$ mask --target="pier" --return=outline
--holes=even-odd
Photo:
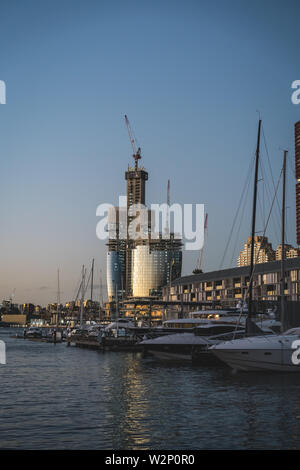
[[[101,343],[95,338],[71,337],[73,338],[67,338],[67,347],[73,345],[76,347],[89,349],[103,351],[141,351],[142,347],[138,343],[138,338],[132,337],[103,337]]]

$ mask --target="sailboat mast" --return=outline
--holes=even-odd
[[[80,311],[80,325],[82,328],[83,322],[84,304],[85,284],[85,268],[83,264],[82,269],[82,275],[81,290],[81,294]]]
[[[282,222],[281,245],[281,333],[285,330],[284,322],[285,324],[285,300],[284,296],[285,284],[285,198],[286,188],[285,190],[286,184],[286,162],[287,152],[285,149],[283,160],[283,169],[282,178],[283,176],[282,185]]]
[[[57,289],[58,287],[57,294],[57,325],[59,325],[60,317],[59,319],[60,309],[60,279],[59,274],[60,276],[59,270],[58,268],[57,273]]]
[[[251,328],[250,324],[252,313],[253,282],[252,276],[254,268],[254,247],[255,239],[254,241],[255,234],[256,212],[257,194],[258,172],[259,162],[260,146],[261,124],[262,120],[259,120],[258,129],[257,142],[256,153],[255,170],[254,185],[253,198],[252,219],[251,242],[251,253],[250,264],[249,297],[249,304],[248,311],[249,327]],[[249,329],[247,333],[250,333]]]
[[[93,299],[93,287],[94,271],[94,258],[92,261],[91,277],[91,302]]]

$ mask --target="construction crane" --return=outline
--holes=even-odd
[[[202,269],[203,253],[206,237],[207,225],[208,215],[206,212],[205,216],[204,229],[204,234],[203,245],[200,251],[200,256],[198,261],[198,265],[193,271],[194,274],[199,274],[203,272]]]
[[[125,115],[125,121],[129,136],[129,137],[133,151],[133,157],[135,161],[135,168],[137,168],[139,158],[140,160],[141,158],[141,149],[139,146],[137,150],[136,148],[135,141],[131,127],[127,115]]]

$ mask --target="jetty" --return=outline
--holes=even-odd
[[[96,337],[92,338],[72,335],[72,337],[68,337],[66,341],[68,347],[72,345],[77,347],[96,350],[103,351],[142,351],[142,347],[140,346],[137,338],[123,336],[125,337],[111,337],[107,336],[102,338],[100,343]]]

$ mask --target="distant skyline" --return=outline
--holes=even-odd
[[[186,1],[73,1],[2,0],[0,8],[0,79],[6,83],[6,105],[0,104],[0,154],[1,158],[0,213],[1,220],[0,249],[0,300],[9,298],[15,287],[15,301],[43,304],[56,301],[57,268],[61,269],[61,302],[74,299],[82,264],[89,265],[95,257],[95,283],[99,284],[100,268],[106,296],[106,244],[96,238],[96,208],[101,203],[117,204],[119,195],[126,192],[124,172],[132,161],[132,152],[124,121],[127,113],[142,150],[142,164],[149,173],[146,198],[147,204],[166,201],[167,181],[171,180],[171,203],[204,203],[208,218],[208,228],[203,260],[204,272],[218,269],[223,256],[233,219],[255,149],[258,118],[260,114],[275,183],[282,165],[282,148],[288,148],[287,211],[287,242],[296,246],[294,156],[294,123],[300,119],[300,105],[291,103],[292,81],[300,79],[298,39],[300,4],[296,1]],[[250,233],[252,193],[252,177],[239,233],[234,236],[223,267],[236,266],[238,255]],[[277,206],[266,234],[275,249],[280,240],[280,219]],[[269,205],[267,195],[261,181],[257,231],[261,232]],[[192,273],[200,253],[190,251],[183,256],[183,274]],[[265,174],[269,174],[267,150],[262,138],[262,160]]]

